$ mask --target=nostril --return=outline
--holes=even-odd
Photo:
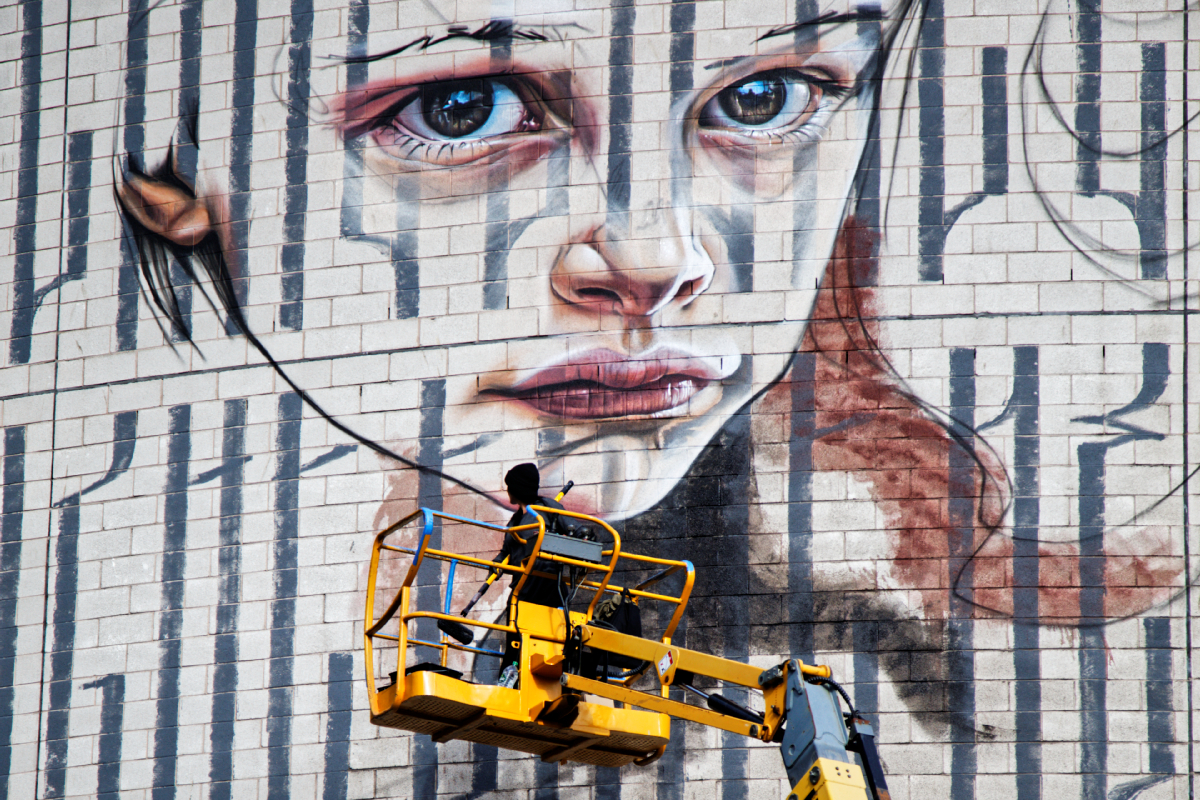
[[[697,278],[683,282],[675,296],[679,298],[689,298],[699,293],[701,283],[701,279]]]
[[[575,290],[578,296],[596,300],[609,300],[620,303],[620,297],[618,293],[612,290],[595,287],[585,287]]]

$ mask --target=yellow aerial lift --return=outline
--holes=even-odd
[[[837,693],[850,700],[831,678],[830,669],[790,659],[767,670],[680,647],[671,640],[688,602],[695,576],[691,563],[623,552],[619,534],[601,519],[570,511],[531,505],[539,521],[511,529],[422,507],[377,535],[373,546],[366,601],[364,648],[372,723],[428,735],[437,743],[458,739],[535,754],[547,762],[572,761],[601,766],[649,765],[665,752],[672,716],[779,745],[792,789],[787,800],[890,800],[871,727],[853,711],[843,715]],[[533,545],[524,563],[515,565],[430,545],[437,530],[443,541],[468,542],[479,539],[479,529],[501,531]],[[497,575],[515,575],[504,622],[466,617]],[[464,568],[487,573],[489,579],[459,615],[450,613],[456,572]],[[701,677],[746,688],[761,697],[762,713],[692,685]],[[534,577],[556,581],[562,601],[558,608],[519,600],[523,586]],[[657,639],[641,636],[640,624],[623,633],[613,622],[654,606],[666,623]],[[498,684],[492,672],[467,681],[451,661],[469,670],[470,657],[500,659]],[[681,686],[707,701],[708,709],[669,698],[669,686]],[[505,640],[502,651],[486,645],[492,635]],[[625,615],[607,613],[627,603]],[[436,654],[436,660],[421,660],[420,652]],[[475,630],[484,632],[483,642],[475,644]]]

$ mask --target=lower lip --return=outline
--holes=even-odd
[[[596,419],[649,416],[681,407],[707,385],[707,381],[681,375],[668,375],[656,381],[630,388],[615,388],[594,382],[580,381],[544,386],[534,390],[518,393],[514,397],[544,413],[567,419]]]

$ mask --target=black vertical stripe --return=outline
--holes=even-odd
[[[1077,448],[1079,494],[1078,499],[1080,555],[1079,566],[1081,632],[1079,653],[1080,729],[1080,771],[1082,775],[1082,799],[1087,800],[1105,800],[1107,792],[1108,748],[1107,670],[1108,652],[1104,627],[1098,623],[1105,619],[1106,572],[1107,558],[1104,536],[1106,508],[1106,458],[1110,450],[1141,439],[1161,439],[1164,435],[1143,431],[1110,436],[1106,441],[1081,443]],[[1142,349],[1142,385],[1136,397],[1127,405],[1101,416],[1083,417],[1078,421],[1106,426],[1128,413],[1152,405],[1165,391],[1169,370],[1169,346],[1161,343],[1144,343]]]
[[[326,724],[324,756],[325,760],[325,773],[322,800],[346,800],[348,791],[350,729],[352,720],[353,658],[350,653],[331,653],[328,658],[328,671],[327,694],[328,714]]]
[[[291,15],[291,43],[289,54],[286,179],[284,225],[285,242],[281,252],[282,275],[280,318],[281,326],[294,331],[303,328],[303,280],[305,221],[307,206],[308,110],[310,93],[311,41],[313,30],[313,0],[292,0]]]
[[[80,688],[100,688],[102,692],[97,778],[97,800],[119,800],[122,749],[123,707],[125,695],[125,676],[121,674],[112,674],[84,684]]]
[[[138,166],[144,166],[141,162],[145,147],[144,139],[146,76],[148,49],[149,8],[146,0],[132,0],[127,17],[127,23],[123,145],[125,157]],[[138,279],[139,261],[135,246],[128,235],[122,238],[121,252],[122,256],[118,274],[118,297],[116,328],[118,351],[136,350],[139,300],[139,283]]]
[[[668,77],[672,111],[687,100],[694,87],[695,32],[696,8],[693,0],[672,0],[669,16],[670,38],[669,53],[670,63]],[[671,741],[657,765],[657,800],[683,800],[684,792],[686,751],[682,744],[686,731],[684,722],[677,718],[671,718]],[[684,156],[676,157],[672,153],[671,166],[672,201],[676,207],[689,207],[693,205],[691,159]],[[686,642],[686,615],[675,634],[674,641]]]
[[[774,590],[760,586],[752,577],[749,550],[751,483],[751,416],[743,411],[724,425],[730,439],[719,479],[724,564],[733,569],[720,577],[722,654],[725,658],[744,663],[748,660],[750,651],[750,620],[760,618],[757,605],[774,597]],[[746,800],[749,796],[747,739],[737,734],[722,731],[723,749],[721,755],[722,779],[721,800]],[[725,693],[734,700],[746,704],[749,696],[745,689],[730,687]]]
[[[67,280],[76,280],[82,278],[87,268],[87,245],[89,237],[89,202],[92,179],[93,135],[90,130],[68,134],[68,159],[66,179],[68,231],[67,241],[66,272]]]
[[[419,309],[419,266],[417,258],[417,229],[419,225],[416,200],[412,198],[400,198],[397,203],[396,216],[396,231],[392,238],[390,257],[393,265],[395,285],[395,314],[397,319],[407,319],[416,317]]]
[[[232,246],[237,253],[233,261],[233,291],[239,305],[245,307],[249,293],[251,207],[255,87],[255,62],[257,39],[257,0],[236,0],[233,45],[232,108],[229,146],[230,152],[229,204],[230,214],[229,234]],[[232,320],[226,320],[226,332],[232,335],[239,333]]]
[[[790,413],[788,495],[788,593],[789,655],[811,663],[814,652],[813,626],[814,612],[812,561],[812,492],[813,460],[812,449],[815,426],[815,372],[816,354],[801,351],[794,357],[790,388]]]
[[[3,493],[0,499],[0,796],[7,797],[12,755],[11,749],[14,707],[15,679],[15,665],[19,630],[16,617],[19,589],[25,495],[25,468],[26,430],[24,426],[13,426],[4,429],[3,476]]]
[[[9,346],[9,357],[12,364],[25,364],[30,360],[33,306],[36,239],[36,217],[38,193],[38,149],[41,136],[40,123],[42,32],[42,0],[21,0],[22,22],[20,77],[20,138],[17,175],[17,208],[13,232],[15,255],[13,290],[13,313]]]
[[[446,390],[444,378],[421,381],[418,460],[421,465],[432,470],[440,470],[442,466],[442,444],[444,433],[444,413]],[[436,797],[438,790],[438,746],[425,736],[417,736],[412,741],[413,797]],[[417,577],[414,588],[415,607],[423,610],[440,609],[441,584],[440,573],[435,564],[432,569],[428,567]],[[418,483],[419,505],[439,512],[442,508],[441,483],[436,473],[421,471]],[[426,641],[438,641],[439,634],[433,620],[422,620],[417,623],[416,636]],[[441,548],[441,524],[435,520],[429,548]]]
[[[198,158],[197,128],[199,124],[202,33],[201,0],[184,0],[180,3],[179,74],[179,90],[177,113],[179,121],[173,150],[177,175],[194,186],[197,180]],[[185,269],[172,257],[171,280],[176,292],[176,301],[183,330],[190,335],[193,291]],[[179,342],[184,340],[183,332],[171,328],[171,341]]]
[[[745,293],[754,291],[755,244],[754,240],[755,220],[755,207],[749,204],[731,207],[729,228],[722,232],[725,239],[727,255],[732,273],[731,291]]]
[[[1146,149],[1141,156],[1140,187],[1135,216],[1139,228],[1141,251],[1139,260],[1141,277],[1147,279],[1165,278],[1167,274],[1166,169],[1167,145],[1165,136],[1166,124],[1166,48],[1164,43],[1142,44],[1142,71],[1139,84],[1141,111],[1141,147]]]
[[[502,170],[495,172],[489,181],[485,212],[486,216],[483,289],[483,309],[501,309],[507,307],[507,276],[508,254],[513,238],[510,231],[509,184],[507,171]],[[494,61],[505,64],[511,57],[511,44],[507,39],[490,42],[491,55]]]
[[[44,766],[45,797],[62,797],[65,791],[74,646],[76,601],[78,586],[78,540],[80,529],[79,501],[82,496],[109,483],[129,469],[136,443],[137,420],[136,412],[122,412],[114,416],[113,461],[105,475],[82,491],[68,496],[55,504],[60,508],[59,534],[55,542],[55,575],[53,627],[50,660],[50,702],[45,724],[46,758]]]
[[[945,26],[943,0],[929,0],[921,30],[918,56],[920,75],[917,81],[919,111],[918,134],[920,160],[918,218],[919,280],[924,281],[940,281],[943,275],[942,250],[946,235],[944,215],[945,178],[944,163],[944,102]]]
[[[1102,21],[1099,0],[1078,0],[1074,17],[1077,37],[1076,54],[1078,69],[1075,92],[1075,132],[1077,136],[1076,156],[1077,164],[1076,182],[1080,191],[1086,193],[1098,192],[1100,188],[1099,164],[1101,143],[1100,94],[1101,89]]]
[[[1014,671],[1015,720],[1016,730],[1015,763],[1017,775],[1017,800],[1041,800],[1042,740],[1039,584],[1040,478],[1040,398],[1039,353],[1037,346],[1014,347],[1014,383],[1011,403],[1014,409],[1013,556]]]
[[[1085,626],[1081,630],[1079,651],[1080,733],[1080,766],[1083,800],[1105,800],[1107,789],[1107,650],[1103,628],[1097,625],[1103,615],[1104,573],[1103,530],[1104,526],[1104,472],[1105,444],[1088,442],[1078,446],[1079,480],[1080,592],[1080,613]]]
[[[57,798],[65,795],[69,740],[69,711],[71,698],[75,628],[76,600],[78,585],[78,538],[80,529],[79,496],[73,495],[65,500],[61,508],[57,540],[55,544],[55,575],[53,629],[50,659],[49,708],[46,716],[45,733],[46,749],[44,798]]]
[[[609,143],[607,163],[607,227],[617,236],[624,237],[630,234],[629,214],[631,194],[631,130],[633,95],[633,31],[636,14],[636,8],[632,0],[613,0],[611,12],[612,22],[609,56]]]
[[[880,127],[877,113],[869,127],[856,181],[858,193],[854,207],[858,225],[877,232],[881,226],[881,189],[882,181]],[[881,23],[877,20],[862,20],[857,25],[859,37],[868,37],[868,41],[882,41]],[[872,285],[877,283],[878,263],[873,258],[869,263],[869,274],[860,276],[860,281]],[[877,85],[873,90],[876,94],[882,90]],[[873,102],[880,103],[877,96]]]
[[[278,408],[279,420],[275,445],[277,464],[275,476],[275,536],[273,546],[275,596],[270,607],[270,661],[268,673],[268,717],[267,722],[268,800],[287,800],[290,795],[290,758],[294,676],[294,645],[298,583],[299,484],[302,402],[297,394],[289,392],[280,397]]]
[[[188,476],[191,453],[191,406],[179,405],[169,409],[168,458],[165,492],[165,527],[162,558],[162,599],[158,635],[160,646],[156,709],[156,723],[153,744],[152,800],[172,800],[175,796],[180,694],[180,677],[182,654],[182,621],[185,593],[187,549]]]
[[[490,185],[486,200],[486,221],[484,262],[483,309],[501,309],[507,306],[507,275],[508,253],[511,245],[507,173],[500,172]]]
[[[967,800],[974,796],[977,759],[975,740],[975,660],[973,646],[973,568],[971,560],[974,550],[976,464],[968,447],[973,448],[976,397],[975,376],[975,350],[968,348],[953,348],[950,353],[950,414],[966,445],[951,447],[949,455],[950,490],[948,504],[948,516],[951,527],[948,567],[952,584],[947,631],[947,699],[951,722],[951,796],[959,800]]]
[[[247,402],[243,399],[225,401],[223,422],[218,564],[219,583],[215,643],[210,741],[211,763],[209,775],[211,800],[224,800],[232,795],[233,766],[239,645],[238,634],[241,593],[241,534],[245,453],[244,440]]]
[[[349,238],[362,235],[363,167],[359,140],[344,141],[345,151],[343,169],[342,203],[340,213],[341,236]],[[367,0],[350,0],[349,7],[347,56],[365,56],[367,52],[367,39],[370,17],[370,9]],[[347,89],[351,90],[362,87],[366,83],[368,75],[368,63],[348,63],[344,68],[346,72]]]
[[[201,0],[183,0],[180,4],[180,44],[179,91],[177,115],[182,124],[174,153],[178,174],[189,181],[195,182],[198,163],[198,142],[194,141],[186,124],[192,116],[198,114],[200,107],[202,27]]]
[[[1009,111],[1007,91],[1007,48],[1000,46],[983,48],[981,88],[983,107],[983,187],[986,194],[1002,194],[1007,192],[1009,175],[1008,142],[1008,117]]]
[[[66,207],[67,214],[65,270],[61,270],[59,275],[36,291],[31,305],[22,308],[21,312],[28,315],[28,320],[21,323],[21,329],[31,328],[34,317],[50,293],[57,291],[68,282],[80,280],[85,276],[87,265],[87,248],[90,226],[89,208],[90,202],[92,146],[93,135],[91,130],[68,134],[66,174],[65,186],[67,190]]]
[[[1172,680],[1171,619],[1166,617],[1154,617],[1143,620],[1143,627],[1145,638],[1147,733],[1149,748],[1148,768],[1151,773],[1163,775],[1175,775],[1175,766],[1173,748],[1175,741],[1173,721],[1174,712],[1172,694],[1173,684]]]

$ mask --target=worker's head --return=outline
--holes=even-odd
[[[510,469],[505,476],[505,482],[511,502],[523,506],[538,502],[539,497],[540,475],[537,466],[532,463],[522,463]]]

